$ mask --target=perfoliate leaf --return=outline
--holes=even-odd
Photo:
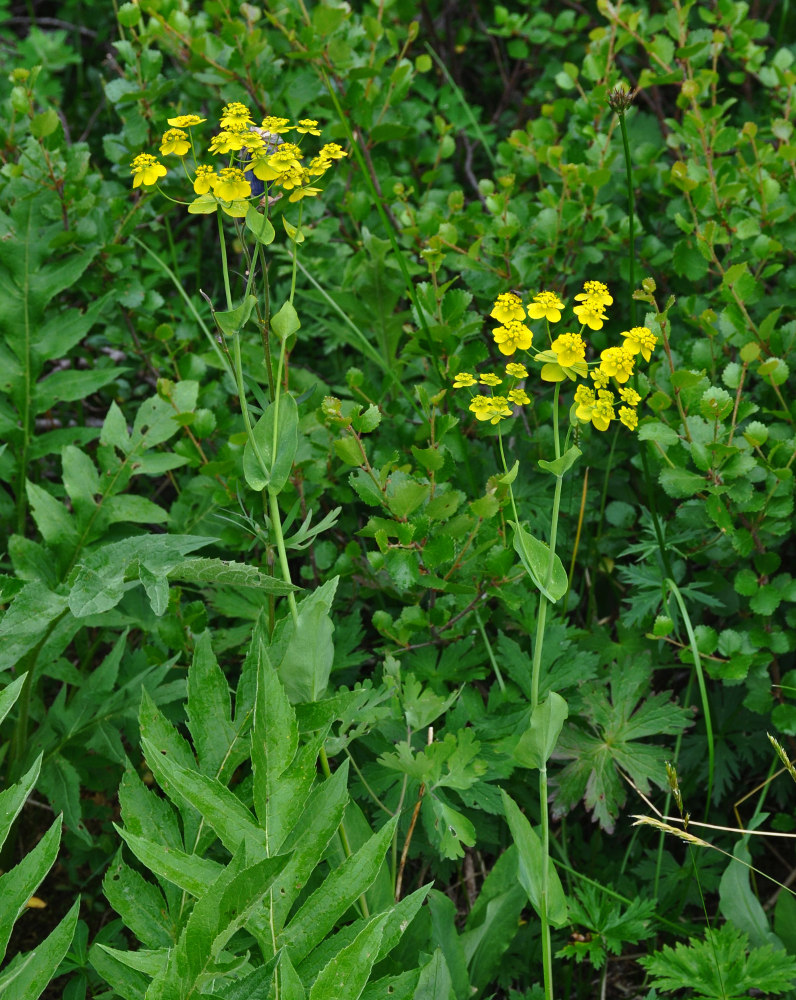
[[[505,791],[501,791],[506,816],[518,854],[519,879],[537,913],[541,913],[542,900],[544,900],[547,917],[552,926],[561,927],[568,922],[568,910],[566,898],[557,872],[553,864],[549,861],[547,866],[548,874],[546,886],[543,877],[543,858],[542,843],[527,819],[513,800]]]

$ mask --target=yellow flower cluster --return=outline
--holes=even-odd
[[[548,325],[561,321],[565,304],[555,292],[542,291],[535,295],[526,310],[519,295],[514,292],[501,293],[498,297],[489,316],[500,324],[492,330],[495,345],[503,355],[509,356],[520,350],[532,353],[532,360],[541,364],[541,380],[553,382],[591,378],[594,388],[581,384],[576,389],[573,406],[574,416],[583,423],[591,423],[597,430],[605,431],[616,418],[633,431],[638,425],[637,407],[642,397],[626,384],[634,371],[636,358],[639,354],[648,362],[658,340],[647,327],[635,327],[621,334],[624,343],[602,350],[599,362],[587,361],[587,345],[582,335],[584,328],[600,330],[607,319],[606,308],[614,303],[606,285],[598,281],[586,281],[583,292],[576,295],[573,312],[582,327],[578,333],[564,332],[553,338]],[[520,406],[530,403],[530,398],[519,382],[529,376],[525,365],[514,362],[505,367],[511,383],[507,391],[499,395],[475,395],[469,407],[479,421],[490,421],[493,425],[513,413],[511,405]],[[503,379],[490,371],[477,377],[462,371],[454,377],[453,389],[472,387],[478,383],[494,388],[502,385]],[[532,347],[533,332],[526,324],[526,319],[547,321],[549,348],[539,351]],[[616,393],[608,387],[614,382]]]
[[[195,192],[204,201],[208,195],[228,205],[261,196],[267,189],[270,195],[276,188],[288,193],[288,201],[296,202],[305,197],[319,195],[320,189],[314,183],[338,160],[348,155],[338,143],[327,143],[305,164],[300,142],[305,135],[320,136],[318,121],[303,119],[293,126],[287,118],[268,116],[262,119],[260,126],[255,125],[248,108],[240,102],[232,102],[223,108],[220,120],[221,131],[210,139],[208,149],[209,155],[228,157],[226,164],[218,168],[197,163],[193,137],[188,130],[207,120],[195,115],[183,115],[168,119],[169,129],[162,135],[160,154],[184,157],[193,149],[195,170],[189,176]],[[152,186],[167,174],[167,168],[151,154],[141,153],[132,161],[133,187]],[[281,137],[291,131],[297,132],[299,142],[287,142]]]

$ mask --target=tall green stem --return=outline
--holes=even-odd
[[[543,959],[543,973],[545,1000],[553,1000],[553,976],[551,931],[548,916],[550,858],[549,849],[548,779],[546,760],[539,766],[539,803],[541,822],[542,871],[542,889],[539,908]],[[542,656],[549,599],[540,590],[532,658],[531,697],[531,718],[538,707]],[[550,525],[548,566],[545,577],[545,587],[549,588],[552,583],[563,477],[556,476]],[[554,450],[556,459],[561,457],[558,410],[560,385],[556,382],[553,403]],[[509,483],[509,494],[516,525],[520,526],[513,490]],[[508,469],[503,448],[502,438],[499,433],[498,440],[504,471],[508,475]]]

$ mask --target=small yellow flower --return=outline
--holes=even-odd
[[[338,143],[327,143],[320,149],[319,154],[322,158],[333,160],[340,159],[349,155]]]
[[[224,155],[230,152],[241,150],[246,144],[247,133],[226,130],[211,138],[209,146],[211,154],[216,155],[220,154]]]
[[[518,379],[522,379],[528,377],[528,371],[524,364],[518,363],[508,363],[505,369],[507,374],[512,377]]]
[[[194,190],[197,195],[205,194],[211,191],[215,185],[216,177],[215,171],[213,167],[202,165],[196,166],[196,175],[193,184]]]
[[[499,294],[489,317],[496,319],[500,324],[507,325],[512,321],[520,322],[525,319],[525,311],[522,306],[521,300],[518,295],[510,292]]]
[[[288,124],[290,119],[272,116],[267,116],[262,119],[262,128],[273,134],[284,134],[290,131],[293,127]]]
[[[610,378],[606,373],[599,368],[595,368],[590,374],[590,376],[597,388],[604,388],[609,384]]]
[[[220,120],[221,129],[230,129],[235,128],[242,129],[246,129],[254,123],[248,108],[243,104],[239,102],[231,102],[222,109],[222,116]]]
[[[600,302],[588,299],[586,301],[574,307],[573,311],[581,324],[588,326],[592,330],[598,330],[602,328],[607,317],[605,315]]]
[[[600,368],[607,375],[614,378],[620,383],[626,383],[633,371],[634,361],[634,355],[623,347],[611,347],[601,352],[601,361]]]
[[[613,406],[613,394],[601,389],[598,393],[598,400],[593,410],[591,417],[591,421],[596,430],[603,431],[607,430],[610,423],[615,418],[615,414]]]
[[[307,185],[294,188],[291,193],[288,200],[292,203],[297,202],[305,197],[314,197],[320,194],[323,189]]]
[[[524,389],[518,388],[509,391],[507,394],[508,400],[516,405],[525,405],[530,402],[530,398]]]
[[[563,367],[571,367],[577,362],[581,362],[585,360],[585,351],[586,345],[581,336],[577,334],[565,333],[556,338],[551,345],[551,349],[555,352],[559,364]]]
[[[320,177],[328,170],[332,163],[331,160],[318,155],[309,162],[307,169],[308,174],[312,177]]]
[[[620,421],[632,431],[636,429],[638,424],[638,418],[636,410],[628,407],[620,407],[619,414]]]
[[[503,326],[499,326],[493,330],[493,336],[500,352],[507,356],[513,354],[517,349],[528,350],[531,346],[533,334],[523,323],[517,320],[510,320]]]
[[[635,327],[628,331],[621,334],[625,339],[623,345],[624,349],[630,352],[634,355],[641,353],[644,360],[649,362],[651,355],[651,351],[654,350],[657,340],[656,336],[646,327]]]
[[[285,143],[272,154],[264,157],[258,157],[252,161],[252,171],[257,178],[264,181],[274,180],[286,173],[300,167],[300,152],[295,144]]]
[[[637,406],[641,399],[641,396],[633,389],[629,387],[621,387],[619,390],[619,395],[623,402],[627,404],[628,406],[633,407]]]
[[[183,156],[190,150],[191,146],[186,132],[178,128],[173,128],[166,131],[163,136],[160,147],[160,154],[165,155],[170,153],[174,153],[179,156]]]
[[[574,296],[575,300],[585,302],[590,301],[602,307],[613,305],[613,299],[606,285],[598,281],[588,281],[584,283],[584,292]]]
[[[472,374],[464,372],[460,372],[454,377],[453,388],[456,389],[464,387],[470,387],[476,384],[476,380]]]
[[[493,387],[500,385],[502,381],[500,377],[493,373],[484,373],[480,376],[479,380],[481,384]]]
[[[320,129],[317,128],[318,124],[317,120],[303,119],[298,121],[296,129],[299,133],[317,136],[321,134]]]
[[[188,128],[202,123],[207,120],[194,114],[187,114],[167,119],[167,123],[171,126],[177,128]]]
[[[576,407],[576,416],[578,420],[585,422],[590,420],[596,401],[595,393],[586,385],[580,384],[575,391],[574,400]]]
[[[142,185],[149,186],[156,184],[159,177],[167,175],[167,170],[153,155],[142,153],[135,157],[131,164],[131,171],[134,175],[133,184],[134,189]]]
[[[230,202],[251,197],[251,187],[242,170],[232,167],[221,168],[214,186],[214,194],[223,201]]]
[[[564,303],[561,300],[554,292],[543,291],[534,296],[534,299],[528,309],[528,314],[531,319],[540,319],[544,318],[551,322],[558,322],[561,318],[561,311],[564,307]]]
[[[469,408],[475,415],[479,421],[489,421],[493,424],[497,424],[503,416],[511,416],[512,412],[505,397],[499,396],[488,397],[479,395],[474,397],[471,401]]]
[[[578,376],[585,378],[588,372],[588,366],[585,360],[585,343],[579,334],[565,333],[556,338],[551,345],[551,349],[537,353],[536,360],[544,363],[539,377],[546,381],[557,382],[567,378],[573,381],[577,381]]]

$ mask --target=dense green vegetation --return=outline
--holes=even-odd
[[[796,737],[796,577],[792,529],[796,407],[788,383],[796,342],[796,139],[796,13],[789,5],[716,0],[469,3],[138,0],[98,15],[96,3],[0,0],[0,728],[0,994],[4,999],[273,1000],[796,996],[796,901],[792,892]]]

